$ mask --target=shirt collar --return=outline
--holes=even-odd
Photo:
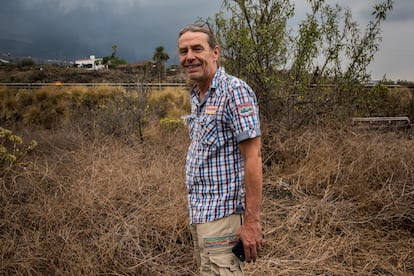
[[[218,67],[213,78],[210,88],[212,88],[216,91],[217,91],[217,87],[219,87],[219,81],[220,79],[225,73],[224,67]]]
[[[208,90],[206,95],[208,95],[214,92],[218,91],[217,88],[219,85],[219,80],[221,76],[225,74],[225,70],[224,67],[218,67],[213,78],[210,86]],[[197,84],[194,84],[191,90],[191,95],[194,96],[198,96],[199,92],[199,90],[197,86]]]

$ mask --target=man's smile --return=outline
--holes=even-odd
[[[193,73],[199,71],[200,67],[201,69],[202,64],[189,64],[191,65],[186,65],[185,68],[188,73]]]
[[[184,66],[188,69],[193,69],[201,66],[201,64],[192,64],[190,65],[186,65]]]

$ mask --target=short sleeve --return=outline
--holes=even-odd
[[[238,143],[251,138],[261,136],[259,114],[259,109],[256,96],[252,88],[243,81],[235,78],[231,81],[229,86],[230,92],[229,96],[228,113],[230,120],[231,127]]]

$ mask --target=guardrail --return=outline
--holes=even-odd
[[[361,129],[382,130],[404,130],[408,136],[411,132],[411,122],[409,118],[405,116],[399,117],[356,117],[352,118],[352,123],[356,126]]]
[[[56,82],[52,83],[0,83],[0,86],[31,89],[44,87],[51,86],[82,86],[91,87],[108,86],[123,87],[128,88],[147,87],[158,88],[160,89],[168,87],[185,87],[188,85],[185,83],[129,83],[69,83]]]

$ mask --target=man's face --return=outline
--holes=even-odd
[[[182,34],[178,41],[178,48],[181,66],[184,68],[187,75],[190,79],[198,82],[209,81],[212,79],[217,68],[217,62],[219,55],[219,49],[217,45],[215,49],[211,49],[207,41],[208,37],[207,34],[200,32],[193,32],[189,31]]]

